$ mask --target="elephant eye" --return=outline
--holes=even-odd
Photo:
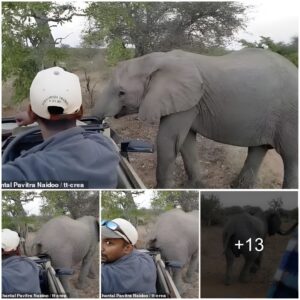
[[[119,91],[119,96],[121,96],[125,95],[125,92],[123,91]]]

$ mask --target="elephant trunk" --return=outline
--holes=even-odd
[[[292,227],[287,230],[288,231],[283,232],[282,229],[280,229],[276,232],[280,235],[288,235],[298,226],[298,222],[297,222],[291,226]]]

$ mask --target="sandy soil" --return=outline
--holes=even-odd
[[[238,282],[238,276],[244,261],[242,257],[236,259],[234,267],[235,273],[235,279],[231,286],[227,286],[223,283],[225,272],[225,256],[223,255],[222,234],[222,227],[202,227],[201,235],[201,297],[212,298],[265,298],[280,260],[281,256],[285,249],[290,237],[276,235],[266,239],[264,256],[262,262],[261,269],[254,276],[249,283],[242,283]],[[288,228],[290,224],[285,224],[281,227],[284,229]]]
[[[244,148],[218,143],[198,135],[199,168],[201,168],[202,182],[206,188],[230,188],[230,183],[236,178],[242,167],[247,154],[247,148]],[[112,129],[114,129],[123,141],[131,139],[145,139],[151,141],[154,145],[155,143],[158,126],[152,126],[141,122],[137,120],[135,115],[123,117],[119,119],[109,119],[108,121]],[[256,188],[281,188],[283,173],[283,165],[280,156],[273,150],[269,150],[264,160],[259,172]],[[156,164],[156,153],[150,154],[139,153],[129,154],[131,163],[147,187],[148,188],[155,188],[156,184],[155,174]],[[184,188],[187,180],[181,157],[179,156],[176,161],[176,170],[174,174],[176,188]]]

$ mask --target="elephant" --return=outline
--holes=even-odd
[[[299,223],[296,223],[290,227],[291,228],[284,232],[281,229],[281,220],[278,212],[270,211],[263,212],[262,210],[256,210],[253,214],[246,212],[236,214],[231,216],[224,228],[223,235],[223,241],[224,253],[226,257],[226,265],[225,284],[230,285],[233,280],[233,270],[234,258],[242,255],[245,260],[239,279],[242,282],[249,282],[252,273],[256,273],[259,269],[264,251],[266,236],[271,236],[275,234],[286,235],[290,234]],[[245,244],[238,249],[238,243]],[[250,242],[245,242],[251,238],[251,250],[250,247]],[[255,246],[258,251],[254,250]]]
[[[148,246],[151,248],[157,248],[160,250],[162,257],[165,261],[175,261],[181,264],[181,268],[172,269],[172,274],[174,282],[180,293],[183,291],[182,281],[183,277],[183,267],[188,265],[185,281],[190,282],[192,281],[192,277],[197,270],[199,261],[199,211],[186,213],[180,209],[176,208],[161,214],[158,218],[148,238]]]
[[[67,216],[60,216],[52,219],[43,225],[34,238],[31,244],[31,251],[33,255],[44,254],[48,254],[51,258],[51,262],[54,268],[66,268],[70,269],[82,261],[80,273],[76,287],[81,289],[87,286],[87,277],[94,278],[96,277],[93,264],[93,260],[98,251],[100,237],[99,234],[99,222],[95,217],[89,216],[84,216],[75,220]],[[62,275],[60,279],[67,294],[73,297],[77,296],[75,291],[71,289],[69,282],[70,276]]]
[[[101,118],[112,116],[118,118],[125,115],[137,113],[140,120],[159,125],[157,137],[157,160],[156,179],[158,188],[172,188],[175,162],[177,155],[181,154],[188,179],[187,187],[199,188],[203,187],[200,178],[196,137],[198,133],[207,138],[221,143],[248,148],[248,154],[241,172],[233,181],[231,188],[254,188],[259,168],[268,150],[274,148],[283,159],[284,171],[283,188],[297,188],[298,184],[298,72],[296,67],[286,59],[278,54],[264,49],[249,48],[216,57],[208,56],[177,50],[166,52],[155,52],[119,63],[113,73],[112,77],[101,93],[97,95],[93,113]]]

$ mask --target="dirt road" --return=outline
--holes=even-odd
[[[265,298],[280,260],[281,256],[285,249],[290,236],[283,236],[275,235],[266,239],[264,256],[262,260],[261,268],[250,281],[249,283],[238,283],[238,277],[239,273],[243,264],[243,258],[241,257],[235,260],[234,270],[235,278],[233,285],[227,286],[224,284],[225,266],[225,256],[223,255],[222,234],[222,227],[202,227],[201,248],[201,297],[210,298]],[[288,228],[290,224],[284,224],[283,229]]]

